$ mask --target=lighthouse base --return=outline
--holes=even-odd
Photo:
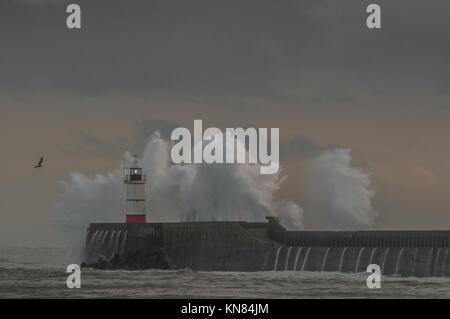
[[[146,223],[146,216],[144,215],[127,215],[126,218],[126,223]]]

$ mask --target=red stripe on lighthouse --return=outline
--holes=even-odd
[[[144,215],[127,215],[126,218],[126,223],[146,223],[146,216]]]

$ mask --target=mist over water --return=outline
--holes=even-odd
[[[283,226],[290,230],[303,229],[304,208],[292,201],[281,201],[274,199],[286,176],[280,172],[270,175],[260,174],[260,164],[195,164],[173,165],[170,158],[170,143],[160,137],[159,133],[155,133],[151,137],[140,159],[144,173],[147,178],[146,196],[147,200],[147,221],[154,222],[210,221],[240,221],[259,222],[264,221],[266,216],[277,216]],[[364,228],[373,225],[375,214],[370,202],[375,193],[368,188],[370,184],[369,175],[350,167],[350,150],[338,150],[326,151],[317,158],[310,167],[306,186],[308,210],[304,214],[318,223],[344,228],[349,224],[356,228]],[[81,173],[72,173],[67,181],[61,182],[61,191],[53,209],[52,224],[70,237],[69,262],[82,262],[87,226],[93,222],[125,222],[125,196],[123,192],[122,167],[115,171],[105,175],[87,176]],[[129,167],[135,159],[127,152],[124,156],[125,167]],[[246,148],[238,143],[237,147]]]
[[[70,244],[68,253],[70,262],[80,262],[83,258],[84,244],[87,225],[92,222],[119,222],[123,220],[124,201],[120,197],[122,192],[121,177],[120,169],[106,175],[98,174],[90,177],[80,173],[71,173],[68,181],[60,181],[61,190],[57,201],[53,208],[53,212],[51,220],[53,226],[68,236],[70,240]]]
[[[140,159],[148,182],[146,189],[147,207],[147,220],[155,222],[202,221],[264,221],[266,216],[279,216],[282,223],[291,229],[301,227],[303,209],[295,203],[288,201],[275,201],[274,197],[284,180],[280,174],[266,175],[260,174],[259,164],[197,164],[175,165],[171,164],[169,142],[162,139],[157,132],[150,139]],[[71,240],[71,247],[69,253],[69,261],[80,262],[83,258],[83,252],[86,229],[91,222],[123,222],[125,217],[122,175],[120,169],[107,175],[97,175],[90,177],[80,173],[71,174],[69,180],[61,183],[62,187],[58,200],[53,209],[52,222],[56,228],[68,234]],[[133,160],[129,153],[125,153],[125,167],[129,167]]]
[[[149,217],[154,221],[239,221],[264,221],[265,217],[276,214],[278,206],[282,204],[274,202],[274,195],[280,188],[282,180],[279,174],[269,175],[260,175],[259,164],[199,164],[171,165],[169,143],[160,138],[159,134],[155,134],[150,140],[142,159],[144,171],[148,174],[147,197],[149,201]],[[300,207],[293,205],[291,214],[300,214]],[[236,147],[243,147],[241,144]]]
[[[358,169],[351,167],[351,160],[350,149],[335,149],[325,151],[314,161],[307,171],[304,183],[305,193],[305,206],[309,212],[314,212],[313,214],[309,214],[308,217],[313,225],[326,225],[326,227],[335,230],[355,230],[368,229],[374,226],[375,220],[378,214],[374,209],[371,202],[376,193],[370,187],[370,174]]]

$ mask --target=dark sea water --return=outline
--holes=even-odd
[[[368,289],[366,285],[367,273],[352,274],[328,272],[299,272],[287,271],[246,273],[242,272],[211,272],[193,271],[188,269],[172,271],[151,270],[141,271],[105,271],[89,269],[82,269],[80,289],[68,289],[66,285],[66,250],[61,248],[0,248],[0,298],[450,298],[450,278],[412,278],[382,277],[381,289]]]

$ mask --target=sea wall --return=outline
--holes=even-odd
[[[128,269],[146,269],[150,268],[167,269],[189,268],[196,270],[233,271],[320,271],[365,272],[369,264],[378,264],[384,275],[391,275],[425,277],[436,276],[450,276],[450,263],[448,254],[450,231],[424,232],[420,231],[412,232],[393,231],[387,232],[366,231],[362,232],[310,232],[306,231],[288,232],[273,218],[266,223],[224,222],[156,223],[140,224],[91,224],[86,235],[85,266],[109,269],[123,268]]]
[[[321,271],[346,272],[365,272],[369,264],[376,264],[380,266],[383,275],[389,275],[407,276],[424,277],[446,277],[450,276],[450,265],[448,259],[448,248],[407,248],[357,247],[305,247],[281,246],[277,250],[272,252],[269,259],[274,268],[269,267],[265,270]]]
[[[289,246],[311,246],[334,247],[382,247],[386,248],[399,247],[429,248],[434,247],[450,247],[450,231],[444,230],[422,231],[287,231],[273,218],[269,218],[268,227],[269,237],[276,241]]]
[[[194,223],[162,223],[140,224],[91,224],[88,231],[85,254],[86,265],[102,268],[121,268],[138,269],[155,268],[170,269],[189,268],[199,270],[249,271],[264,270],[267,266],[269,253],[276,244],[254,236],[238,222],[196,222]]]

